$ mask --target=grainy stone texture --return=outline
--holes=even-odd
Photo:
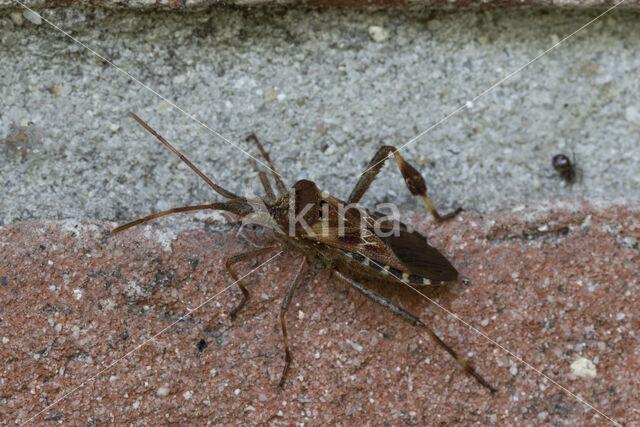
[[[610,0],[463,0],[20,0],[20,2],[32,8],[68,6],[89,6],[109,8],[150,9],[195,10],[217,5],[249,7],[262,6],[283,6],[332,7],[362,9],[387,9],[394,8],[414,10],[422,10],[428,8],[453,9],[466,8],[484,9],[492,7],[567,8],[595,8],[602,9],[611,7],[620,0],[612,4]],[[624,0],[619,7],[629,9],[639,7],[640,1],[636,0]],[[0,0],[0,7],[16,7],[17,2],[13,0]]]
[[[64,221],[23,222],[0,228],[0,354],[1,422],[25,421],[70,391],[76,390],[32,421],[40,424],[47,420],[68,424],[105,423],[148,425],[162,423],[268,424],[289,425],[300,422],[358,424],[540,424],[601,425],[607,421],[557,387],[400,283],[396,289],[371,286],[427,321],[443,339],[474,362],[480,372],[500,390],[493,396],[464,374],[442,350],[417,331],[342,284],[332,282],[324,271],[308,276],[298,291],[288,317],[294,360],[284,391],[276,387],[283,361],[277,304],[298,262],[292,254],[282,255],[246,278],[253,296],[234,322],[223,316],[239,299],[238,289],[223,291],[232,280],[222,272],[225,257],[252,246],[235,237],[232,225],[219,224],[219,216],[180,215],[110,237],[111,224]],[[437,302],[609,416],[628,425],[640,423],[638,335],[640,210],[621,205],[604,208],[576,202],[569,207],[526,208],[487,216],[466,213],[442,226],[416,217],[405,219],[430,238],[470,281],[469,286],[457,283],[434,297]],[[254,243],[269,244],[269,232],[254,231],[247,235]],[[180,321],[181,316],[206,301],[210,302]],[[247,273],[257,261],[238,268]]]
[[[43,16],[56,24],[248,152],[257,153],[244,139],[254,130],[265,143],[289,184],[300,178],[313,179],[325,191],[345,198],[380,144],[403,145],[595,17],[593,12],[492,11],[455,13],[372,13],[345,11],[215,9],[196,14],[138,13],[66,8],[42,11]],[[161,209],[207,201],[217,197],[179,160],[128,117],[129,110],[138,113],[218,183],[241,195],[257,180],[249,158],[159,98],[44,23],[36,25],[24,19],[17,26],[9,13],[0,16],[0,170],[5,191],[0,196],[0,224],[37,218],[123,220]],[[445,209],[458,205],[484,213],[532,202],[573,197],[593,200],[640,199],[640,145],[637,140],[640,119],[640,14],[610,14],[409,145],[402,152],[426,177],[435,203]],[[408,210],[416,207],[394,164],[386,166],[365,198],[368,203],[393,202]],[[568,188],[551,169],[551,157],[559,152],[574,155],[584,171],[582,181]],[[379,43],[371,37],[371,27],[383,28],[389,35]]]

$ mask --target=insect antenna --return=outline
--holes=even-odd
[[[214,183],[205,175],[183,155],[167,141],[145,122],[134,113],[130,112],[129,114],[146,130],[160,141],[182,160],[188,166],[199,176],[215,191],[226,198],[233,199],[237,199],[240,197],[233,193]]]
[[[209,209],[216,210],[224,210],[243,216],[248,214],[253,210],[251,208],[245,199],[235,199],[227,203],[221,202],[209,204],[180,207],[160,212],[141,218],[135,220],[120,226],[111,231],[111,234],[115,234],[142,223],[170,214],[189,211]]]

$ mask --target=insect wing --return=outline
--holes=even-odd
[[[304,236],[304,238],[324,244],[328,246],[341,249],[348,252],[359,254],[380,264],[390,266],[403,271],[407,269],[382,240],[375,235],[373,227],[375,220],[363,209],[350,209],[345,211],[340,208],[340,201],[332,197],[322,197],[321,202],[323,213],[311,227],[313,234]]]
[[[395,227],[391,224],[378,223],[384,235],[393,230],[388,237],[376,235],[373,225],[381,218],[365,209],[350,211],[342,214],[338,212],[336,200],[329,198],[324,198],[324,202],[328,204],[328,214],[312,227],[317,234],[316,239],[322,243],[361,255],[374,261],[380,265],[393,267],[401,271],[434,281],[452,281],[457,279],[458,273],[448,260],[436,249],[427,243],[426,238],[418,233],[410,230],[402,223],[395,224],[402,226]]]
[[[400,261],[412,273],[427,279],[441,281],[451,281],[456,280],[458,275],[457,271],[445,257],[436,249],[428,244],[425,238],[417,233],[400,230],[399,233],[386,237],[379,237],[391,250]]]

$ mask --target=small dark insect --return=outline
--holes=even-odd
[[[572,184],[574,183],[579,172],[579,169],[576,167],[575,156],[573,156],[573,161],[569,159],[569,157],[564,154],[558,154],[553,157],[552,161],[552,165],[554,168],[567,183]]]
[[[205,350],[208,346],[208,345],[204,339],[202,339],[198,342],[197,347],[198,351],[201,352]]]
[[[496,391],[471,365],[438,337],[428,326],[415,316],[364,286],[358,280],[370,280],[397,286],[399,282],[411,286],[430,286],[443,285],[458,279],[458,272],[440,252],[428,244],[424,236],[398,221],[357,205],[390,154],[394,156],[407,187],[412,194],[422,198],[437,221],[442,221],[454,217],[461,209],[441,216],[428,197],[424,178],[391,146],[382,146],[370,162],[367,170],[359,179],[346,202],[319,190],[313,182],[301,179],[288,189],[274,168],[270,158],[254,134],[250,135],[246,140],[254,142],[271,170],[279,195],[275,194],[265,172],[260,172],[259,177],[267,198],[247,198],[238,196],[214,183],[154,130],[134,114],[130,113],[134,119],[172,151],[213,189],[230,201],[175,208],[132,221],[113,230],[114,234],[150,220],[173,213],[207,209],[227,211],[271,229],[278,243],[270,247],[257,249],[232,256],[226,260],[226,269],[242,293],[242,299],[228,314],[233,319],[249,298],[249,292],[231,267],[237,263],[256,258],[281,249],[290,249],[303,256],[300,265],[292,281],[288,286],[280,308],[280,320],[285,349],[284,366],[278,386],[283,387],[292,358],[289,346],[285,317],[295,291],[304,277],[312,259],[317,260],[332,272],[332,276],[342,281],[414,326],[428,333],[434,341],[450,354],[465,371],[492,392]]]

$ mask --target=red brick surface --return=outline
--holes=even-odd
[[[460,353],[466,355],[499,391],[493,396],[462,372],[451,358],[425,336],[342,284],[330,281],[327,272],[311,273],[298,291],[288,317],[294,360],[284,391],[276,388],[283,362],[277,303],[297,265],[297,255],[285,254],[246,278],[253,296],[234,322],[222,315],[239,300],[237,288],[214,297],[232,281],[222,270],[225,257],[251,247],[232,232],[219,233],[194,218],[193,231],[171,233],[171,219],[111,236],[112,223],[78,224],[67,222],[32,222],[0,227],[0,417],[1,423],[58,421],[68,425],[108,423],[148,425],[170,422],[256,424],[330,423],[382,425],[501,423],[599,425],[607,420],[401,284],[395,289],[370,286],[418,315]],[[640,423],[639,353],[640,211],[620,206],[601,208],[585,205],[571,211],[549,208],[533,213],[527,209],[484,217],[469,212],[444,226],[417,219],[409,221],[447,255],[471,284],[455,284],[434,297],[442,305],[613,419],[630,425]],[[582,357],[595,365],[595,376],[578,376],[571,365]],[[210,302],[185,319],[175,322],[192,308],[212,297]],[[258,244],[269,244],[268,232],[250,235]],[[38,412],[73,389],[72,393],[38,416]],[[257,262],[240,265],[238,271],[248,272]],[[152,341],[146,340],[169,327]]]

